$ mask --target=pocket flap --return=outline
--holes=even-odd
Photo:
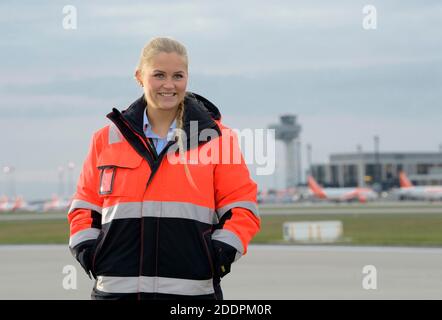
[[[116,144],[110,146],[103,150],[98,159],[97,164],[98,168],[108,167],[112,166],[124,168],[135,168],[139,167],[142,161],[142,157],[135,152],[131,147],[126,144]]]

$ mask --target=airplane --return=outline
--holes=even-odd
[[[266,188],[262,190],[258,190],[257,197],[257,202],[260,203],[267,202],[268,198],[268,191]]]
[[[53,195],[52,200],[42,201],[34,201],[30,203],[24,200],[23,196],[18,196],[10,201],[7,196],[3,195],[0,198],[0,212],[28,211],[46,212],[49,211],[63,211],[68,210],[71,204],[72,199],[60,199],[57,195]]]
[[[405,172],[401,171],[399,175],[400,188],[398,191],[400,201],[401,200],[409,199],[416,200],[428,200],[432,201],[437,200],[442,200],[442,186],[438,185],[439,186],[414,186],[405,173]]]
[[[60,199],[55,193],[52,197],[52,199],[44,203],[43,208],[44,212],[48,211],[52,211],[65,210],[69,209],[70,205],[71,205],[72,199],[67,200],[63,199]]]
[[[11,211],[13,207],[13,204],[10,203],[7,197],[3,195],[3,196],[0,197],[0,212]]]
[[[37,211],[37,206],[28,204],[24,199],[22,196],[19,196],[15,197],[14,201],[10,202],[6,196],[2,196],[1,198],[0,196],[0,212],[13,211]]]
[[[28,206],[28,204],[27,204],[22,196],[17,196],[14,201],[13,208],[12,206],[12,211],[25,210]]]
[[[374,200],[378,198],[378,194],[369,188],[361,188],[357,187],[353,188],[322,188],[311,175],[308,178],[308,184],[310,191],[315,198],[337,202],[343,202],[358,201],[364,203],[370,200]]]
[[[15,199],[12,211],[16,211],[41,212],[41,208],[42,208],[41,204],[37,201],[29,202],[25,201],[23,197],[18,195]]]
[[[257,198],[258,203],[291,203],[296,202],[299,198],[298,192],[295,188],[279,189],[270,189],[264,188],[263,190],[259,190]]]

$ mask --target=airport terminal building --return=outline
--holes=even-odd
[[[329,164],[314,164],[311,168],[311,173],[318,182],[324,186],[329,187],[344,187],[369,186],[379,183],[384,190],[399,186],[399,181],[398,176],[400,171],[405,171],[411,181],[416,185],[442,185],[442,152],[419,152],[401,153],[397,152],[387,153],[382,152],[378,153],[369,153],[359,152],[357,153],[342,153],[330,155],[330,159]]]

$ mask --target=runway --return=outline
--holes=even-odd
[[[225,299],[281,299],[285,300],[300,299],[442,299],[442,249],[438,248],[351,247],[331,246],[279,246],[251,245],[248,253],[232,266],[232,272],[222,280]],[[0,246],[0,299],[88,299],[93,282],[86,275],[70,254],[67,245],[27,245],[23,246]],[[70,265],[74,266],[77,272],[77,289],[63,289],[64,278],[69,274],[63,274],[63,268]],[[363,289],[369,275],[372,287],[376,283],[376,289]],[[365,265],[371,265],[375,267],[369,274],[362,272]],[[68,268],[72,281],[72,270]]]

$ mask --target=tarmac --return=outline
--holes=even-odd
[[[232,266],[232,272],[223,279],[222,284],[225,299],[267,300],[330,299],[346,300],[363,299],[442,299],[442,248],[365,247],[352,247],[321,245],[251,245],[247,254]],[[41,300],[89,299],[93,281],[89,279],[71,255],[67,245],[2,245],[0,249],[0,299]]]

